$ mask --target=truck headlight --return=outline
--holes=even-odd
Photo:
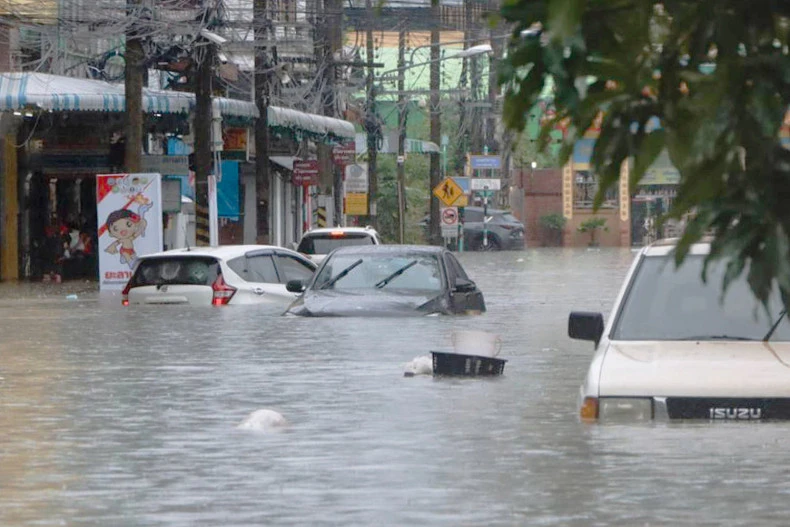
[[[603,397],[599,399],[599,418],[602,420],[619,420],[628,421],[651,420],[653,417],[653,402],[651,398]]]

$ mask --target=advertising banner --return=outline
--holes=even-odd
[[[133,268],[139,256],[162,251],[163,243],[161,186],[161,175],[156,173],[139,173],[137,174],[111,174],[97,175],[98,254],[99,258],[100,290],[122,290],[131,276]]]

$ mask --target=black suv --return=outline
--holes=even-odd
[[[487,208],[485,222],[484,224],[484,208],[475,206],[464,207],[462,218],[464,230],[464,245],[467,250],[516,250],[525,248],[525,228],[522,222],[520,221],[508,211],[499,209]],[[487,245],[484,234],[484,227],[487,227]]]

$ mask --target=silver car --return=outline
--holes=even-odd
[[[643,249],[633,263],[607,323],[600,313],[572,312],[569,321],[569,337],[592,341],[596,349],[580,392],[579,407],[580,417],[586,421],[674,419],[738,420],[790,419],[790,323],[781,301],[778,288],[772,292],[768,310],[757,303],[750,290],[746,276],[748,269],[731,283],[723,299],[721,286],[727,267],[726,262],[714,262],[708,267],[707,282],[701,280],[705,257],[710,251],[709,243],[695,244],[681,267],[676,268],[673,261],[674,241],[664,241]]]
[[[140,257],[131,278],[123,291],[122,300],[124,304],[182,304],[197,305],[260,304],[270,307],[273,312],[282,313],[298,295],[287,291],[286,285],[289,280],[309,280],[317,265],[293,250],[264,245],[230,245],[217,247],[202,247],[172,250]]]

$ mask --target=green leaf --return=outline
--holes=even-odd
[[[655,161],[665,145],[666,133],[664,129],[656,129],[644,137],[634,160],[633,170],[630,176],[630,188],[635,188],[636,184],[641,180],[647,170]]]
[[[561,42],[572,35],[577,29],[581,21],[585,0],[567,0],[559,1],[555,0],[548,3],[548,27],[551,28],[550,33],[552,40],[556,42]]]

